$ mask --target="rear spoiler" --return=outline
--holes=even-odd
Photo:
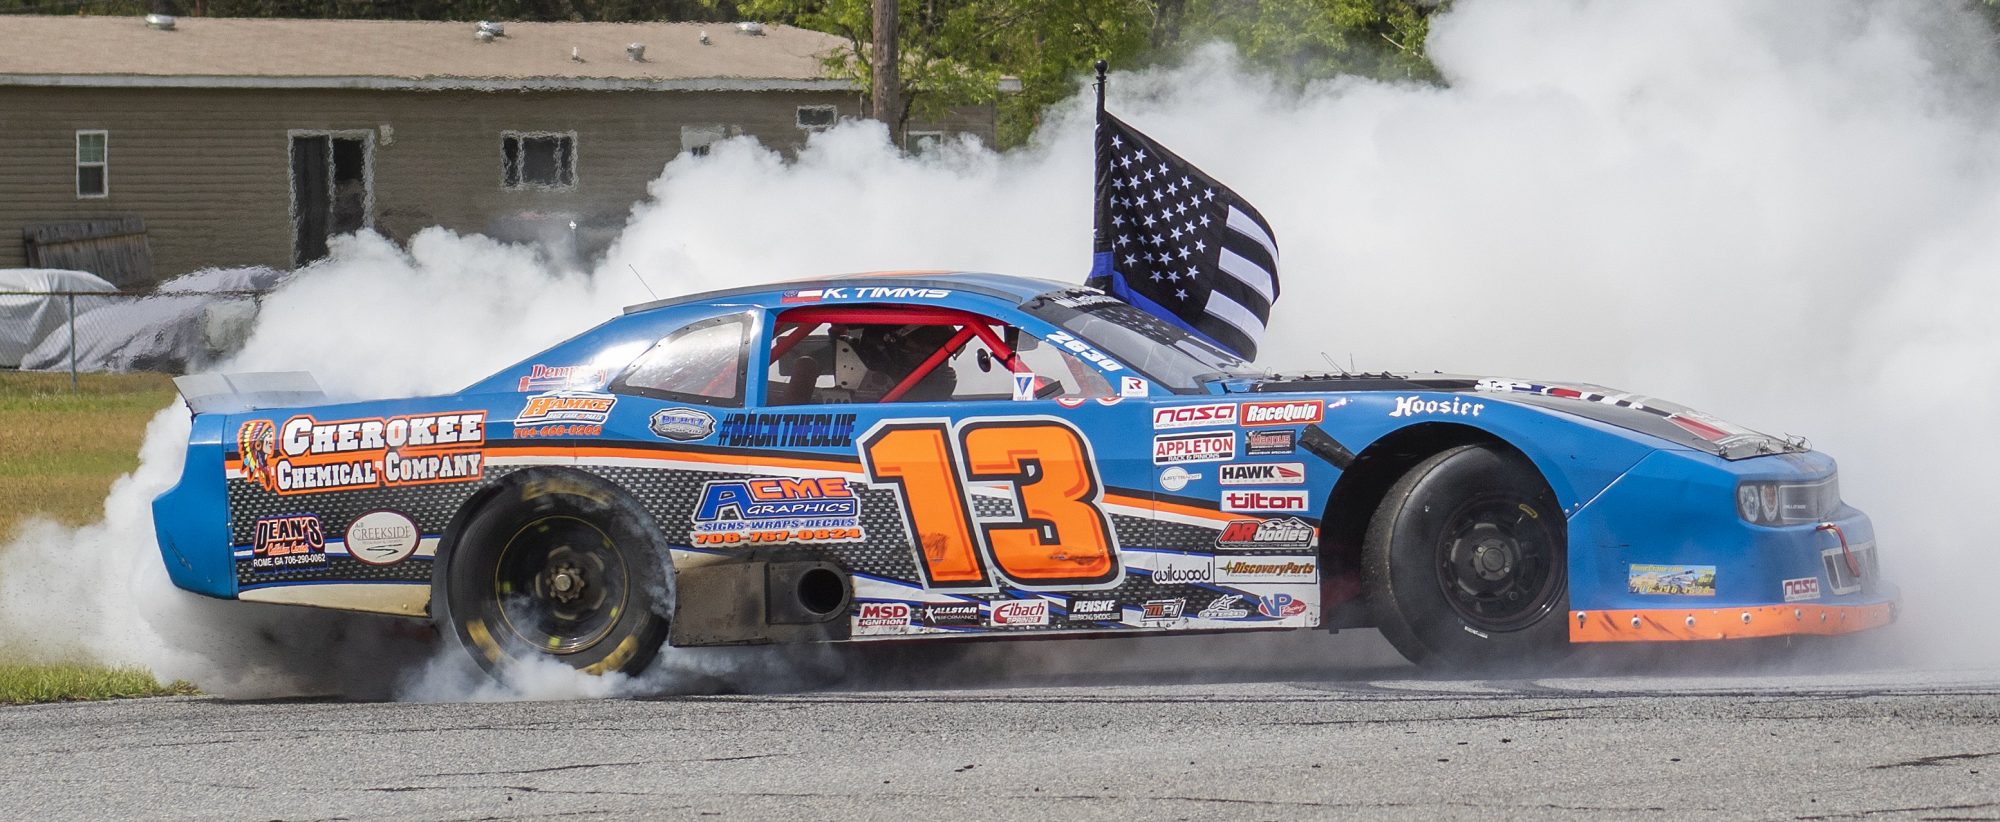
[[[326,396],[308,372],[256,372],[233,374],[204,374],[175,377],[174,383],[193,414],[238,413],[263,408],[317,404]]]

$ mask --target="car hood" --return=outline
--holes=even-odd
[[[1505,400],[1578,416],[1652,436],[1732,460],[1809,450],[1803,439],[1776,437],[1734,424],[1672,402],[1595,385],[1446,374],[1397,374],[1384,372],[1345,374],[1288,374],[1230,383],[1227,390],[1257,393],[1328,392],[1454,392],[1491,394]]]

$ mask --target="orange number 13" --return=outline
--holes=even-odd
[[[929,588],[991,587],[985,556],[1004,579],[1032,586],[1090,585],[1115,580],[1120,571],[1107,519],[1096,503],[1102,489],[1087,445],[1075,429],[1055,420],[985,420],[961,425],[954,444],[944,421],[890,422],[876,428],[863,440],[861,449],[871,482],[895,484],[903,494],[906,523],[920,545],[919,564]],[[973,518],[966,482],[1003,483],[1012,490],[1018,520],[984,523]]]

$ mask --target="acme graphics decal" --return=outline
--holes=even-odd
[[[309,415],[292,416],[279,427],[262,420],[247,421],[239,431],[239,465],[244,478],[280,495],[366,488],[409,486],[471,481],[482,477],[485,411],[457,412],[329,421],[320,421]]]

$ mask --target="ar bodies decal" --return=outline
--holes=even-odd
[[[1091,445],[1073,425],[1059,418],[1035,416],[968,419],[954,424],[945,419],[884,420],[860,439],[860,456],[871,483],[895,489],[926,588],[994,591],[1002,584],[1031,589],[1115,587],[1124,576],[1115,537],[1101,505],[1103,488]],[[971,483],[1010,489],[1020,518],[976,518],[968,491]]]
[[[482,475],[485,412],[469,411],[321,422],[309,415],[292,416],[279,427],[264,419],[245,422],[238,433],[239,464],[245,479],[282,494],[471,481]]]

